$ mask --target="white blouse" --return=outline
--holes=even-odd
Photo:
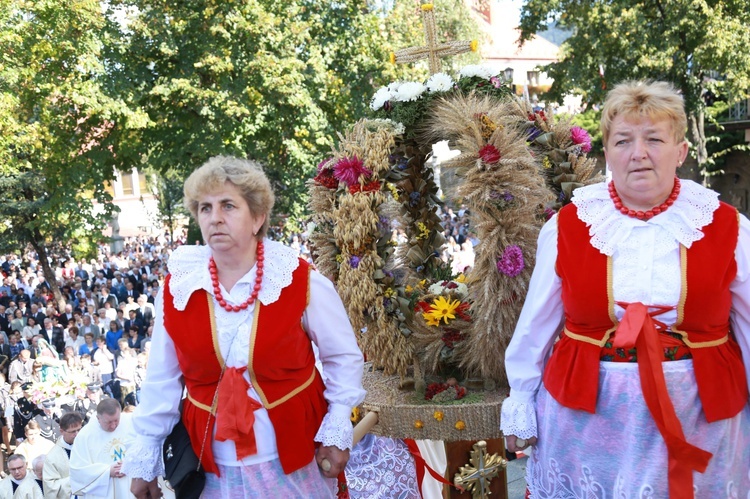
[[[363,401],[365,394],[361,384],[363,359],[345,309],[331,282],[314,270],[310,275],[310,301],[303,315],[303,325],[318,352],[326,387],[323,393],[330,406],[315,439],[326,446],[334,445],[343,450],[352,447],[351,409]],[[146,379],[142,387],[140,403],[136,410],[134,425],[138,437],[123,466],[123,472],[133,478],[142,478],[148,481],[163,473],[161,451],[164,440],[180,417],[179,405],[184,391],[174,345],[163,324],[163,298],[161,290],[156,301],[156,318]],[[171,276],[170,287],[176,308],[183,311],[192,292],[202,289],[214,295],[208,267],[211,250],[206,246],[183,246],[174,252],[168,263]],[[241,312],[227,312],[214,300],[219,346],[227,367],[243,367],[247,364],[254,305]],[[283,288],[292,283],[292,274],[299,264],[296,252],[279,243],[264,239],[265,265],[262,286],[258,298],[264,305],[276,302]],[[266,410],[262,408],[255,411],[254,429],[258,453],[240,461],[236,459],[235,446],[232,441],[220,442],[210,439],[216,463],[231,466],[248,465],[268,461],[278,457],[274,430]],[[241,304],[251,295],[257,271],[255,265],[231,290],[221,289],[227,303]],[[261,403],[258,393],[251,386],[248,396]],[[250,383],[249,374],[244,372],[245,379]]]
[[[646,222],[623,215],[613,207],[605,182],[577,189],[572,202],[577,206],[579,218],[588,225],[592,245],[602,253],[613,258],[613,289],[615,301],[677,306],[680,295],[680,243],[688,248],[703,236],[701,229],[712,221],[714,211],[719,207],[718,194],[688,180],[683,180],[680,196],[668,210]],[[555,215],[540,231],[536,256],[536,263],[529,286],[529,290],[512,339],[506,352],[506,370],[511,388],[510,397],[503,402],[500,427],[505,434],[527,439],[538,434],[534,407],[536,394],[542,381],[543,370],[564,322],[564,314],[561,296],[562,283],[556,272],[558,227]],[[741,215],[739,240],[735,252],[738,273],[730,287],[732,298],[731,327],[741,348],[747,376],[750,380],[750,222]],[[666,325],[676,322],[676,309],[659,316]],[[625,311],[616,305],[615,314],[620,321]]]

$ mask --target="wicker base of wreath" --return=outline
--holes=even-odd
[[[441,440],[449,442],[501,438],[500,419],[502,401],[506,398],[506,390],[485,391],[471,390],[465,400],[448,403],[432,403],[426,400],[419,400],[412,389],[400,389],[401,378],[397,376],[384,376],[382,371],[374,370],[368,362],[364,370],[363,385],[368,394],[362,407],[365,411],[378,411],[378,424],[370,431],[374,434],[394,438],[425,439]]]

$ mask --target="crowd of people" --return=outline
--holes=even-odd
[[[167,274],[166,261],[173,248],[183,243],[181,239],[169,246],[164,237],[152,238],[140,237],[127,240],[122,253],[111,254],[106,246],[100,246],[99,258],[79,261],[67,256],[54,258],[50,263],[63,299],[56,299],[40,264],[32,252],[0,256],[2,283],[0,287],[0,423],[2,435],[0,458],[0,497],[37,497],[35,489],[59,490],[57,472],[43,473],[47,456],[54,456],[57,442],[67,442],[69,451],[78,429],[97,416],[97,406],[104,400],[113,400],[128,413],[139,403],[140,387],[144,380],[148,362],[155,314],[154,302]],[[38,485],[28,486],[27,482],[35,480]]]

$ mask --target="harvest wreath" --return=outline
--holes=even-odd
[[[535,112],[529,103],[512,95],[500,75],[484,66],[467,66],[455,80],[445,73],[434,74],[425,82],[397,82],[377,91],[371,102],[373,117],[362,119],[340,138],[330,157],[320,163],[316,177],[308,182],[313,222],[308,229],[316,267],[335,282],[369,363],[368,372],[414,380],[418,398],[423,396],[429,382],[441,383],[453,376],[465,385],[488,389],[505,384],[504,355],[525,296],[533,265],[537,235],[544,222],[569,199],[574,188],[602,180],[595,170],[595,161],[586,157],[591,141],[583,130],[542,112]],[[438,208],[441,203],[429,160],[432,143],[447,139],[460,154],[441,165],[443,171],[452,170],[457,178],[456,194],[471,212],[471,223],[480,243],[475,247],[475,265],[467,275],[451,275],[451,267],[440,259],[440,249],[444,242]],[[408,241],[396,245],[391,233],[394,226],[404,227]]]

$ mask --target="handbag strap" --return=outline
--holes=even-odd
[[[222,369],[213,398],[211,408],[208,415],[208,418],[202,442],[200,455],[199,455],[197,468],[196,471],[200,471],[202,460],[204,454],[205,446],[209,429],[211,424],[211,418],[215,413],[217,409],[219,388],[222,379],[226,368],[225,365]]]

